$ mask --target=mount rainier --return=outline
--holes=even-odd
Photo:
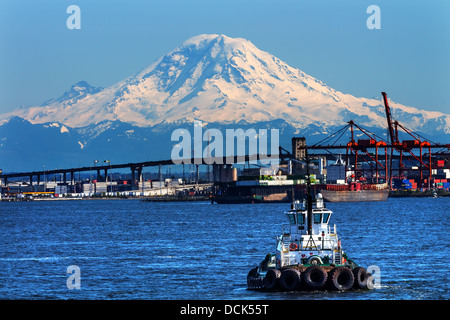
[[[59,98],[51,99],[38,106],[18,109],[0,116],[0,166],[4,171],[40,170],[44,165],[48,168],[88,165],[95,159],[108,159],[116,163],[163,159],[169,159],[173,142],[169,139],[173,130],[179,128],[191,130],[194,119],[202,121],[206,127],[222,129],[229,128],[269,128],[280,129],[280,145],[289,149],[291,136],[305,136],[309,142],[314,142],[337,130],[350,120],[381,135],[386,135],[386,121],[384,107],[380,92],[386,88],[377,88],[378,99],[357,97],[334,90],[322,82],[287,64],[269,53],[260,50],[247,40],[219,35],[199,35],[186,41],[139,72],[107,88],[94,87],[83,81],[74,85]],[[437,141],[450,136],[450,115],[406,106],[389,100],[394,118],[410,129]]]

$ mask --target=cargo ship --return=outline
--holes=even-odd
[[[324,199],[328,202],[354,202],[377,201],[387,201],[389,194],[389,189],[388,184],[369,184],[357,182],[352,182],[348,184],[338,185],[327,184],[320,191]]]

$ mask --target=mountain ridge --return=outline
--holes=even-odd
[[[358,98],[331,88],[321,81],[287,64],[269,53],[260,50],[249,41],[241,38],[230,38],[224,35],[200,35],[191,38],[137,73],[107,88],[95,88],[84,82],[77,83],[60,98],[47,100],[42,106],[16,110],[8,114],[0,115],[2,121],[11,116],[19,116],[33,123],[59,122],[74,128],[95,124],[105,120],[119,120],[136,126],[147,127],[164,122],[175,122],[181,119],[186,119],[190,121],[199,120],[206,122],[236,123],[243,118],[252,123],[282,119],[300,129],[318,121],[324,126],[343,124],[352,119],[364,125],[377,126],[385,126],[384,109],[381,99]],[[420,130],[424,128],[430,133],[436,126],[446,134],[450,133],[450,116],[439,112],[425,111],[390,101],[394,115],[413,130]],[[431,119],[435,119],[431,127],[424,124]],[[79,87],[78,91],[73,89]]]

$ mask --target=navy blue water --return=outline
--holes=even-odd
[[[248,271],[259,263],[267,253],[274,252],[276,240],[287,220],[283,212],[289,208],[289,204],[213,205],[206,202],[156,203],[126,200],[45,201],[0,203],[0,299],[235,299],[449,299],[449,228],[450,198],[406,198],[370,203],[345,203],[327,204],[334,213],[329,223],[337,225],[343,246],[351,259],[364,266],[375,265],[380,268],[381,287],[375,290],[340,293],[265,293],[246,290],[246,278]],[[67,266],[78,265],[81,273],[81,289],[69,290],[66,283],[68,278]]]

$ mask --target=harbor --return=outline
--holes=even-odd
[[[119,311],[161,315],[169,319],[275,319],[345,314],[353,316],[358,310],[387,314],[388,307],[396,307],[404,317],[416,316],[431,303],[435,315],[450,297],[449,265],[450,233],[450,96],[449,21],[450,1],[179,1],[10,1],[1,1],[0,103],[0,299],[16,316],[44,314],[54,314],[53,304],[63,305],[70,314],[84,311],[79,305],[95,303],[103,317],[118,316]]]
[[[2,201],[17,200],[31,200],[36,197],[41,198],[143,197],[150,201],[203,201],[209,199],[214,203],[248,203],[265,202],[269,203],[290,202],[301,197],[309,184],[313,185],[313,193],[321,192],[327,202],[349,202],[386,201],[390,193],[394,196],[420,194],[432,191],[433,196],[446,195],[450,190],[450,144],[433,143],[407,128],[393,117],[386,93],[382,92],[390,141],[386,140],[350,120],[346,125],[315,144],[307,145],[306,137],[292,137],[290,150],[280,146],[277,154],[245,154],[223,157],[175,159],[134,163],[114,164],[108,159],[101,165],[99,160],[94,160],[91,166],[73,168],[14,173],[0,172],[0,196]],[[266,166],[255,163],[255,159],[274,159],[278,160],[276,165]],[[144,168],[159,168],[156,178],[148,179],[145,175]],[[174,167],[174,171],[163,176],[163,166]],[[310,165],[306,166],[305,157],[306,149],[310,152]],[[112,172],[128,168],[132,174]],[[190,177],[186,179],[185,170],[188,162]],[[327,153],[313,153],[319,150]],[[85,173],[83,180],[80,173]]]
[[[389,199],[385,202],[342,203],[328,203],[327,208],[333,211],[332,224],[336,224],[342,244],[349,256],[362,266],[377,265],[380,270],[380,288],[367,291],[329,292],[270,292],[247,290],[247,273],[276,247],[276,236],[281,234],[286,220],[285,212],[291,206],[285,203],[213,205],[208,202],[144,202],[131,199],[116,200],[50,201],[9,202],[1,204],[0,232],[5,235],[0,243],[1,276],[3,280],[2,299],[112,299],[116,300],[141,299],[170,300],[174,299],[251,300],[316,300],[323,303],[323,299],[348,300],[449,300],[450,287],[446,278],[447,262],[444,254],[449,237],[441,230],[448,227],[447,214],[450,210],[448,198],[418,198],[413,200],[406,198]],[[66,286],[67,277],[66,268],[72,264],[81,267],[81,290],[68,290]],[[417,229],[426,235],[417,242]]]

